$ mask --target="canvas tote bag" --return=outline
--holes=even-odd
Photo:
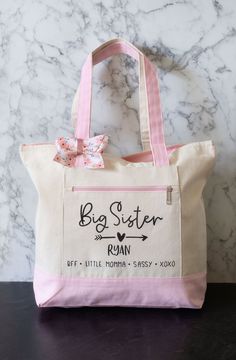
[[[211,141],[205,141],[167,147],[165,143],[158,84],[154,67],[142,52],[126,41],[117,38],[102,45],[89,55],[82,69],[80,85],[74,100],[72,110],[72,119],[75,126],[74,136],[57,138],[55,142],[44,144],[24,144],[20,146],[21,158],[30,175],[38,193],[38,202],[35,226],[36,242],[36,254],[34,276],[34,289],[37,305],[41,307],[116,306],[190,308],[202,308],[206,289],[206,227],[204,205],[202,195],[203,189],[214,162],[214,148]],[[92,66],[117,53],[126,53],[139,62],[140,88],[140,107],[141,137],[144,151],[121,158],[110,154],[105,150],[108,140],[107,134],[90,136]],[[101,119],[103,115],[102,111],[96,115]]]

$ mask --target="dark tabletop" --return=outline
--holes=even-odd
[[[126,360],[160,360],[178,359],[199,360],[210,359],[215,360],[232,359],[236,360],[236,284],[209,284],[205,304],[202,310],[178,309],[179,310],[166,309],[108,308],[86,308],[68,309],[58,308],[38,309],[35,304],[32,287],[32,283],[0,283],[0,360],[49,360],[74,360],[109,360],[117,359]]]

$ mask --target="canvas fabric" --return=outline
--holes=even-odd
[[[125,53],[135,58],[139,63],[140,93],[140,117],[143,152],[123,157],[114,156],[105,151],[102,155],[105,168],[91,169],[81,166],[65,166],[53,160],[57,151],[55,143],[37,144],[21,144],[20,155],[38,193],[38,201],[35,224],[36,247],[35,251],[34,290],[37,305],[41,307],[60,306],[64,307],[95,306],[133,306],[137,307],[202,308],[206,289],[207,255],[206,219],[202,194],[205,184],[214,164],[215,151],[211,140],[190,143],[182,145],[166,146],[164,136],[159,90],[155,68],[145,56],[131,44],[121,39],[114,39],[102,45],[89,55],[82,70],[80,85],[75,95],[72,108],[72,119],[75,129],[75,139],[88,139],[90,135],[91,102],[92,94],[92,67],[109,56],[121,53]]]

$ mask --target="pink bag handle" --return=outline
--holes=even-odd
[[[90,128],[91,107],[92,87],[92,67],[100,62],[113,55],[121,53],[124,53],[139,61],[143,61],[144,65],[146,82],[145,82],[148,101],[149,129],[151,150],[154,164],[158,166],[163,166],[169,164],[168,156],[164,136],[163,123],[160,102],[159,88],[154,67],[144,54],[131,44],[121,39],[114,39],[104,44],[88,55],[87,59],[82,69],[80,85],[80,94],[79,98],[77,123],[75,129],[75,137],[81,139],[89,138]]]
[[[147,96],[146,91],[145,80],[146,82],[145,76],[144,63],[143,61],[139,61],[139,71],[138,69],[139,75],[139,112],[140,132],[141,142],[143,151],[149,151],[150,149],[150,144],[149,129],[148,122],[149,124],[148,115]],[[78,107],[80,92],[80,87],[79,85],[74,96],[71,109],[71,120],[73,127],[74,129],[77,123]],[[109,44],[111,43],[110,41]]]

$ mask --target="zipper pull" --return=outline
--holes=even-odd
[[[172,186],[167,186],[166,199],[166,203],[167,205],[171,205],[172,203],[172,193],[173,189]]]

